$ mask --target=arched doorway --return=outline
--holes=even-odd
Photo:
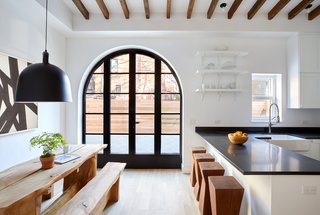
[[[98,158],[98,165],[103,165],[109,161],[113,161],[126,162],[128,168],[181,168],[182,101],[181,86],[175,72],[167,62],[155,53],[140,49],[126,49],[111,53],[97,63],[88,76],[84,87],[83,96],[83,142],[87,144],[108,144],[107,148]]]

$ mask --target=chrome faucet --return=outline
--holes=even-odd
[[[268,128],[268,133],[271,133],[271,127],[273,124],[271,121],[276,118],[276,123],[279,123],[280,122],[279,109],[278,105],[276,103],[272,103],[269,107],[269,122],[268,126],[269,130]],[[276,108],[277,115],[271,119],[271,112],[272,106],[275,106]]]

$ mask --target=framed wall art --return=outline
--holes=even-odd
[[[4,134],[36,128],[38,127],[38,108],[36,103],[14,103],[14,98],[18,77],[20,72],[31,63],[24,60],[15,58],[2,53],[0,53],[0,134]]]

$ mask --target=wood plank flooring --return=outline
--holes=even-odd
[[[107,215],[200,215],[198,207],[198,203],[195,199],[193,193],[193,188],[191,187],[189,175],[181,173],[181,170],[155,170],[151,169],[145,170],[138,170],[126,169],[121,177],[120,184],[120,198],[118,202],[109,204],[102,214]]]

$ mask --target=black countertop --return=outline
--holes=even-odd
[[[196,127],[196,132],[217,150],[221,155],[244,175],[320,175],[320,161],[304,156],[281,147],[255,138],[256,136],[267,135],[264,128],[232,127]],[[287,134],[299,137],[308,138],[320,136],[320,128],[282,128],[278,130],[273,128],[275,132],[274,134]],[[227,133],[238,131],[239,130],[249,133],[249,138],[247,142],[242,145],[235,145],[230,142],[227,136]]]

